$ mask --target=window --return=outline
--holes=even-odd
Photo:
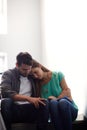
[[[7,0],[0,0],[0,34],[7,34]]]
[[[1,81],[1,76],[3,72],[7,69],[7,54],[5,53],[0,52],[0,83]]]

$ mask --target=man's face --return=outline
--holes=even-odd
[[[21,75],[25,77],[27,77],[29,74],[31,70],[31,67],[33,67],[25,64],[23,64],[20,66],[16,65],[18,69],[19,70]]]

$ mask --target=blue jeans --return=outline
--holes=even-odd
[[[4,119],[7,129],[7,130],[11,130],[11,124],[14,123],[19,123],[17,122],[22,123],[26,122],[33,123],[37,123],[37,130],[42,130],[46,129],[48,121],[49,114],[49,110],[48,103],[46,100],[45,103],[46,105],[44,106],[40,104],[39,108],[35,108],[35,106],[34,105],[30,103],[31,104],[26,104],[20,105],[13,103],[13,102],[10,98],[6,98],[8,99],[2,100],[1,109],[2,115]]]
[[[6,99],[2,99],[1,104],[1,110],[2,116],[4,120],[7,130],[11,130],[12,116],[12,106],[13,102],[12,99],[8,98],[4,98]]]
[[[72,122],[76,119],[78,112],[78,110],[73,106],[73,102],[71,101],[66,97],[56,100],[50,100],[49,102],[49,106],[51,119],[54,125],[55,129],[56,130],[72,130]]]

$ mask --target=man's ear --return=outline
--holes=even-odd
[[[42,66],[43,65],[39,64],[39,67],[42,68]]]
[[[18,63],[16,63],[16,67],[18,68]]]

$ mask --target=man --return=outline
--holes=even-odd
[[[34,80],[31,76],[30,74],[33,62],[32,56],[29,53],[25,52],[21,52],[17,55],[16,60],[17,60],[16,64],[16,67],[7,71],[3,73],[2,78],[1,84],[2,90],[2,97],[7,99],[3,100],[2,99],[2,103],[1,108],[3,117],[8,130],[12,129],[11,128],[11,123],[14,122],[36,122],[37,124],[37,130],[42,130],[46,129],[46,127],[48,119],[48,104],[44,99],[37,97],[36,96],[36,90]]]

